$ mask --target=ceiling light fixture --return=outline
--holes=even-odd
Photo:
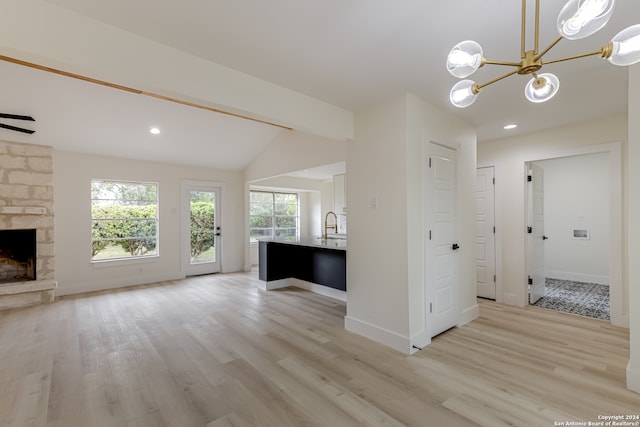
[[[519,126],[516,124],[508,124],[503,127],[504,130],[509,130],[517,128]]]
[[[525,96],[530,102],[539,103],[551,99],[558,91],[560,84],[558,78],[550,73],[538,73],[543,65],[598,55],[615,65],[626,66],[640,62],[640,24],[629,27],[618,33],[612,40],[597,51],[546,61],[541,60],[561,39],[577,40],[592,35],[606,25],[613,12],[615,0],[569,0],[561,10],[557,19],[557,28],[560,36],[539,53],[539,22],[540,0],[535,0],[535,32],[534,49],[526,51],[525,27],[526,23],[526,0],[522,0],[521,60],[516,62],[489,61],[483,55],[483,49],[477,42],[469,40],[461,42],[454,46],[447,58],[447,70],[455,77],[464,79],[453,86],[450,93],[450,100],[454,106],[461,108],[467,107],[474,103],[478,95],[483,88],[515,74],[532,76],[525,88]],[[465,79],[486,64],[516,67],[513,71],[485,83],[481,84]]]
[[[160,129],[156,127],[152,127],[150,130],[151,135],[152,134],[157,135],[161,133]]]

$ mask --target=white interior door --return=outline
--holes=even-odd
[[[477,296],[490,299],[496,299],[495,253],[495,204],[494,167],[484,167],[477,170],[476,194],[476,266]]]
[[[457,294],[457,260],[456,251],[458,250],[456,226],[456,151],[433,143],[429,143],[425,169],[425,210],[427,218],[425,274],[427,302],[427,325],[432,337],[456,325],[458,318],[456,298]]]
[[[215,273],[220,272],[221,233],[220,212],[220,187],[203,183],[185,182],[182,189],[183,195],[183,264],[185,268],[185,275],[188,276]]]
[[[546,240],[544,233],[544,178],[543,169],[539,166],[533,163],[529,165],[528,192],[528,227],[527,231],[528,241],[528,285],[529,303],[533,304],[543,297],[545,293],[544,240]]]

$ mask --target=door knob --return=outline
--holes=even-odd
[[[549,239],[549,237],[548,237],[544,235],[543,234],[542,239],[545,240]]]
[[[455,242],[452,246],[452,250],[456,250],[459,249],[459,245],[456,243]]]

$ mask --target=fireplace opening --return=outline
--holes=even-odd
[[[25,281],[36,280],[36,229],[26,229],[24,230],[0,230],[0,284]]]

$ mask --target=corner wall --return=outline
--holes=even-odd
[[[347,259],[347,315],[345,319],[345,328],[409,354],[430,342],[427,323],[424,274],[425,268],[424,245],[423,147],[426,142],[433,141],[449,145],[458,150],[458,191],[460,215],[461,273],[460,294],[458,298],[459,326],[477,317],[475,290],[475,222],[474,218],[475,190],[476,145],[475,133],[469,126],[411,94],[403,94],[371,107],[356,114],[356,139],[347,145],[348,244]]]

